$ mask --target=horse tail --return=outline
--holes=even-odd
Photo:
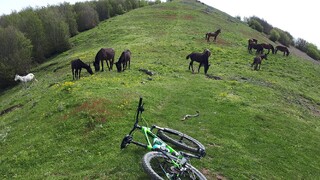
[[[208,37],[208,33],[206,33],[205,38],[206,40]]]
[[[186,59],[189,59],[191,54],[190,54],[186,56]]]

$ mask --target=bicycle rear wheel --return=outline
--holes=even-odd
[[[148,175],[153,179],[157,180],[168,179],[178,179],[185,180],[183,179],[202,180],[206,180],[206,178],[201,172],[191,165],[187,163],[184,166],[183,171],[177,170],[175,169],[173,165],[172,160],[176,161],[178,159],[177,158],[173,156],[169,158],[161,152],[152,151],[145,154],[142,160],[142,164],[143,168]]]
[[[158,130],[157,134],[163,141],[171,143],[174,145],[183,149],[191,152],[203,157],[205,156],[205,147],[200,142],[193,138],[185,134],[175,130],[169,128],[165,128],[162,130]]]

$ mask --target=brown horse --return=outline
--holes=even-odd
[[[93,62],[95,69],[95,71],[99,71],[100,70],[100,66],[99,64],[101,61],[102,70],[100,71],[104,71],[103,59],[104,60],[106,60],[106,63],[108,67],[109,71],[112,70],[113,65],[114,61],[115,52],[113,48],[101,48],[98,52],[95,57],[95,61]],[[108,61],[110,61],[110,65],[109,66]]]
[[[118,62],[115,63],[116,67],[118,72],[124,71],[127,67],[129,63],[129,70],[130,68],[131,52],[131,51],[127,49],[128,50],[124,50],[119,58]]]
[[[252,64],[251,65],[252,68],[254,65],[254,70],[260,70],[261,63],[263,59],[266,59],[267,61],[267,54],[263,54],[265,55],[260,55],[254,58],[254,60]]]
[[[281,45],[277,46],[276,46],[275,50],[275,54],[276,54],[278,50],[282,52],[283,52],[284,57],[286,55],[287,57],[290,53],[287,47],[283,46],[279,46]]]
[[[200,68],[203,64],[204,68],[204,71],[206,75],[210,65],[209,63],[209,60],[208,60],[211,54],[211,52],[207,49],[202,53],[198,53],[194,52],[190,54],[185,58],[188,59],[190,58],[191,60],[189,64],[189,71],[191,66],[192,70],[192,73],[194,73],[193,65],[193,61],[199,62],[200,64],[199,63],[198,74],[200,69]]]
[[[263,43],[261,44],[264,49],[268,49],[268,53],[267,54],[271,53],[270,52],[270,50],[271,48],[272,54],[276,53],[274,51],[274,49],[273,45],[264,43]]]
[[[217,36],[221,33],[221,29],[218,29],[218,30],[214,32],[210,32],[206,33],[205,38],[207,41],[208,43],[210,38],[210,37],[214,37],[214,40],[212,41],[216,41]]]

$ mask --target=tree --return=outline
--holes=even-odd
[[[14,77],[15,73],[23,74],[28,72],[31,67],[31,58],[32,48],[31,41],[25,37],[23,33],[13,26],[9,26],[5,28],[0,28],[0,84],[0,88],[5,88],[13,84],[14,84]]]
[[[45,34],[47,42],[47,46],[46,57],[49,57],[54,54],[64,52],[62,51],[68,50],[71,46],[69,42],[70,37],[68,24],[64,21],[64,17],[62,15],[57,9],[53,8],[44,8],[40,10],[39,9],[38,13],[41,18],[43,24],[45,29]]]
[[[60,13],[61,13],[69,27],[69,32],[71,36],[74,36],[78,34],[78,27],[76,18],[76,14],[73,8],[73,6],[66,2],[62,3],[64,4],[60,4],[60,6],[58,8]]]
[[[75,6],[75,11],[77,15],[77,19],[78,29],[80,32],[91,29],[95,27],[99,24],[99,17],[97,12],[94,8],[90,6],[88,2],[86,3],[76,3]]]
[[[276,29],[272,29],[270,32],[270,36],[269,39],[274,42],[278,41],[279,37],[280,39],[280,34],[279,33]]]
[[[250,27],[260,32],[263,32],[263,27],[257,20],[253,19],[251,19],[251,21],[250,19],[248,23]]]
[[[320,52],[317,47],[317,46],[311,43],[307,43],[307,49],[306,53],[311,57],[316,60],[320,60]]]
[[[305,40],[301,38],[298,38],[295,42],[295,47],[304,52],[307,52],[307,48],[308,42]]]
[[[110,11],[111,7],[110,3],[106,0],[100,0],[95,2],[95,8],[98,14],[100,22],[101,21],[102,21],[106,19],[109,19],[110,17]]]

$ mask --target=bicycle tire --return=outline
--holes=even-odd
[[[143,168],[147,174],[151,177],[151,179],[157,180],[161,180],[170,178],[166,176],[171,173],[173,175],[176,173],[172,173],[171,167],[172,163],[171,159],[170,159],[165,155],[162,152],[152,151],[145,154],[142,159],[142,164]],[[206,177],[198,170],[190,164],[188,163],[187,163],[183,166],[187,169],[181,173],[179,177],[179,179],[183,180],[184,179],[193,179],[206,180]],[[173,159],[173,160],[177,160],[177,157],[173,156],[169,157]],[[162,171],[166,170],[169,172],[164,172]],[[167,163],[170,166],[166,166]],[[152,164],[155,163],[155,166]]]
[[[164,128],[163,130],[158,130],[157,134],[163,141],[171,143],[176,146],[201,156],[204,157],[205,155],[205,147],[197,140],[191,137],[186,134],[180,132],[176,130],[168,128]]]

